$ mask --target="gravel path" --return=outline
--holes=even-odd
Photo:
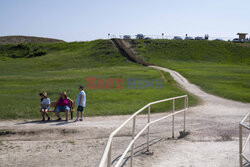
[[[238,166],[238,123],[250,109],[250,104],[245,104],[217,97],[206,93],[194,85],[189,83],[186,79],[176,72],[160,67],[152,66],[152,68],[158,69],[169,72],[172,76],[183,88],[199,97],[202,101],[202,104],[190,108],[187,114],[187,128],[192,133],[183,139],[170,139],[171,135],[171,120],[166,120],[152,126],[150,136],[151,144],[150,149],[155,153],[150,156],[143,154],[145,145],[140,145],[146,141],[146,137],[142,136],[136,143],[136,156],[134,159],[134,166],[139,166],[148,167],[155,166],[186,167],[207,166],[211,167],[226,166]],[[32,120],[26,120],[0,121],[0,166],[19,166],[23,167],[36,166],[47,167],[62,166],[80,166],[93,167],[97,166],[101,157],[110,133],[130,116],[109,116],[107,117],[95,117],[85,118],[83,122],[73,123],[71,120],[69,123],[61,122],[54,122],[44,123]],[[131,138],[131,123],[121,131],[116,137],[112,146],[112,159],[115,160],[123,151]],[[178,136],[178,131],[182,131],[183,125],[182,120],[184,115],[180,114],[176,118],[175,136]],[[147,119],[147,115],[140,115],[137,119],[137,133],[146,123]],[[152,114],[152,120],[162,117],[168,113]],[[123,166],[128,166],[128,162]]]

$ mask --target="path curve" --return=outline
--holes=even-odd
[[[243,103],[225,99],[206,93],[197,86],[190,83],[187,79],[177,72],[166,68],[155,66],[149,66],[152,68],[170,73],[176,82],[189,92],[199,97],[203,102],[201,106],[191,107],[188,118],[189,120],[188,126],[191,132],[190,136],[182,142],[176,142],[179,143],[171,146],[173,147],[163,147],[159,152],[159,158],[157,158],[152,162],[152,166],[190,166],[199,166],[208,167],[215,166],[213,167],[222,166],[238,166],[238,125],[240,121],[250,110],[250,103]]]

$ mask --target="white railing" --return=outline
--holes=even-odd
[[[245,165],[250,165],[250,161],[249,157],[246,156],[244,152],[246,150],[247,146],[249,144],[250,136],[250,132],[248,135],[248,136],[243,144],[243,136],[242,138],[243,134],[243,128],[244,128],[249,132],[250,128],[249,125],[250,127],[250,111],[242,120],[239,125],[239,157],[240,167],[247,166]],[[249,118],[249,122],[247,126],[246,124],[246,121],[248,117]],[[243,158],[246,162],[246,164],[243,164]]]
[[[99,167],[103,167],[107,165],[107,167],[111,167],[111,157],[112,149],[111,151],[113,138],[129,121],[133,119],[132,134],[132,139],[126,149],[123,153],[119,160],[116,164],[115,167],[119,167],[127,153],[131,149],[130,167],[131,166],[133,165],[134,147],[134,143],[142,133],[146,130],[147,130],[147,150],[149,153],[149,143],[150,125],[167,118],[172,116],[172,138],[174,138],[174,117],[175,115],[183,112],[184,114],[184,127],[183,131],[185,132],[186,120],[186,111],[188,108],[188,96],[186,95],[182,95],[184,96],[181,96],[170,98],[165,99],[149,103],[140,109],[131,116],[122,124],[115,130],[110,134],[108,141],[101,160],[99,166]],[[166,102],[168,101],[172,101],[172,113],[153,121],[150,121],[151,112],[150,114],[150,112],[151,106],[158,103]],[[141,131],[140,130],[136,136],[135,136],[136,116],[140,113],[146,109],[147,107],[148,109],[148,114],[147,123]],[[175,101],[176,99],[180,99],[183,98],[184,100],[184,109],[178,110],[180,111],[175,111]]]

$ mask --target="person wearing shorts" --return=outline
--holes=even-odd
[[[41,100],[40,104],[41,102],[41,107],[40,111],[42,115],[42,121],[45,121],[45,115],[49,118],[47,119],[49,122],[50,118],[48,112],[49,110],[50,100],[47,96],[47,94],[48,93],[44,92],[39,94],[41,96]]]
[[[83,121],[84,107],[85,109],[86,101],[86,95],[83,89],[83,86],[79,86],[79,91],[80,91],[77,97],[76,102],[77,107],[78,105],[77,110],[77,117],[75,121],[75,122],[79,120],[82,121]],[[79,113],[81,113],[80,120],[79,117]]]
[[[66,92],[62,92],[60,95],[60,97],[57,102],[55,109],[56,110],[54,110],[58,118],[57,122],[58,121],[62,120],[61,119],[60,112],[65,112],[66,117],[66,121],[68,121],[68,114],[70,110],[70,101],[69,103],[70,99],[66,96]]]

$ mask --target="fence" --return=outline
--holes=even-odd
[[[243,144],[243,128],[247,130],[249,132],[250,129],[249,125],[250,127],[250,111],[242,120],[239,125],[239,157],[240,167],[246,166],[250,165],[250,161],[249,157],[246,156],[245,152],[246,148],[249,143],[250,137],[250,132],[248,135],[248,136]],[[249,124],[247,125],[246,126],[246,121],[248,117],[249,119]],[[247,163],[243,163],[243,158],[246,162]]]
[[[167,34],[163,35],[156,35],[144,34],[144,38],[155,39],[166,39],[170,40],[174,38],[176,36],[181,37],[183,39],[187,38],[186,37],[185,35],[165,35]],[[221,37],[209,36],[209,39],[207,40],[213,40],[220,39],[226,41],[232,41],[234,38],[235,37]],[[108,38],[118,38],[123,39],[124,37],[124,35],[118,34],[112,34],[108,35]],[[194,39],[197,37],[203,37],[204,40],[205,36],[203,35],[191,36],[187,35],[187,37],[191,37]],[[126,35],[128,36],[132,39],[136,39],[136,35]],[[236,38],[237,38],[236,36],[235,39]]]
[[[131,152],[130,165],[131,167],[133,166],[134,146],[135,141],[137,140],[139,136],[141,136],[143,132],[147,130],[147,151],[149,151],[149,145],[150,125],[151,125],[162,120],[167,118],[172,117],[172,136],[174,139],[174,123],[175,115],[183,112],[184,114],[183,118],[184,124],[183,130],[185,133],[186,127],[186,112],[188,108],[188,96],[186,95],[182,95],[184,96],[180,96],[161,100],[149,103],[140,109],[131,116],[122,124],[115,130],[110,134],[108,141],[101,160],[99,166],[99,167],[103,167],[107,165],[107,167],[111,167],[112,142],[114,137],[125,125],[129,123],[129,121],[133,120],[132,133],[132,139],[120,158],[116,164],[115,167],[119,167],[127,153],[131,148]],[[172,113],[153,121],[150,120],[151,116],[151,106],[155,104],[165,102],[169,102],[167,101],[172,101]],[[148,112],[147,123],[142,130],[141,129],[135,137],[136,116],[140,113],[146,109],[148,109]],[[180,99],[184,98],[184,109],[178,110],[180,111],[175,111],[176,106],[175,105],[175,100]]]

